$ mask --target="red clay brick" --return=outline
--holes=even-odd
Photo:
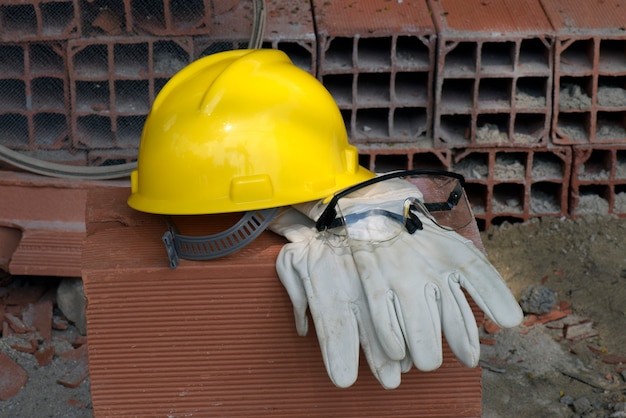
[[[223,258],[206,262],[182,260],[177,270],[171,270],[161,240],[165,225],[158,216],[134,212],[132,226],[111,223],[111,228],[97,230],[88,236],[84,252],[83,279],[88,306],[90,378],[94,414],[160,415],[174,409],[181,414],[188,412],[204,415],[237,416],[248,415],[293,416],[312,410],[324,416],[382,416],[386,414],[421,416],[480,416],[481,402],[480,369],[467,369],[458,363],[446,345],[444,351],[444,365],[435,372],[421,373],[415,370],[403,375],[400,389],[384,391],[370,372],[365,361],[361,362],[358,382],[348,390],[335,388],[326,375],[314,331],[305,337],[296,336],[292,306],[275,273],[275,258],[285,240],[267,231],[241,251]],[[88,222],[108,222],[120,209],[122,218],[128,214],[125,201],[129,193],[120,190],[90,194],[89,207],[100,208]],[[182,232],[204,233],[231,224],[237,215],[176,218]],[[469,235],[480,244],[478,230],[471,228]],[[447,402],[452,391],[456,394],[454,404]]]
[[[520,2],[513,0],[473,0],[460,2],[452,0],[428,0],[438,35],[437,71],[435,84],[434,145],[441,148],[493,147],[543,147],[548,144],[552,109],[552,48],[553,30],[538,0]]]

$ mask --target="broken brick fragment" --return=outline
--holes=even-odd
[[[11,313],[5,312],[4,317],[7,322],[12,330],[16,333],[21,334],[34,331],[35,329],[25,324],[21,319]]]
[[[0,400],[5,401],[17,394],[26,383],[28,380],[28,376],[25,370],[14,361],[6,354],[0,352]]]

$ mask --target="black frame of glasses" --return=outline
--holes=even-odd
[[[342,225],[337,222],[337,214],[336,205],[341,198],[360,189],[389,179],[419,175],[436,175],[450,177],[458,179],[460,184],[460,191],[456,188],[452,191],[446,202],[423,203],[428,211],[443,211],[453,209],[459,202],[463,195],[463,190],[465,183],[465,178],[461,174],[444,170],[432,169],[414,169],[412,170],[405,170],[388,173],[365,181],[349,187],[339,192],[335,193],[316,222],[316,228],[319,232]],[[411,234],[417,229],[421,229],[421,222],[417,221],[420,224],[413,227],[407,226]]]

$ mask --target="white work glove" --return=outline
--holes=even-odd
[[[465,366],[474,367],[478,364],[480,351],[477,323],[463,291],[465,289],[487,316],[502,328],[518,326],[524,317],[521,309],[500,275],[483,254],[472,242],[455,232],[442,229],[425,216],[419,214],[423,229],[410,234],[404,227],[394,239],[375,243],[381,234],[385,235],[385,222],[393,222],[380,216],[366,217],[351,226],[349,242],[366,297],[377,335],[387,354],[393,359],[402,359],[410,352],[413,362],[419,370],[428,371],[438,368],[442,362],[442,330],[452,351]],[[377,183],[340,200],[343,215],[359,212],[364,203],[396,207],[408,197],[421,198],[421,192],[406,180],[392,179]],[[317,219],[324,207],[322,201],[315,204],[306,204],[299,208],[313,219]]]
[[[391,389],[398,387],[401,380],[401,372],[411,369],[410,357],[394,360],[388,357],[376,336],[355,265],[348,247],[340,245],[331,246],[315,228],[312,221],[296,210],[287,207],[269,226],[270,230],[287,238],[291,242],[284,245],[279,254],[276,263],[278,275],[293,304],[297,333],[303,337],[308,332],[307,305],[311,312],[326,370],[332,382],[339,387],[349,387],[356,381],[358,373],[360,343],[372,372],[384,388]]]

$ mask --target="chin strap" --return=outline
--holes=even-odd
[[[169,259],[172,270],[177,267],[179,259],[198,260],[209,260],[225,256],[239,250],[257,238],[267,227],[281,208],[268,209],[246,212],[242,218],[234,225],[226,230],[216,234],[204,236],[186,236],[178,233],[174,224],[167,219],[168,229],[162,237]]]

